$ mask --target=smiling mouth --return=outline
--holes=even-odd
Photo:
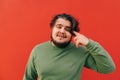
[[[62,34],[61,36],[61,34],[57,34],[57,37],[64,38],[68,38],[66,36]]]

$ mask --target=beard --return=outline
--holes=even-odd
[[[51,42],[56,46],[60,48],[64,48],[68,46],[70,44],[71,40],[71,39],[67,42],[65,42],[61,43],[56,41],[52,36],[51,34]]]

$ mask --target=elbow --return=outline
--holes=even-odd
[[[109,73],[111,73],[115,71],[116,69],[116,68],[115,64],[113,64],[110,69]]]
[[[111,71],[108,73],[111,73],[115,71],[116,70],[116,66],[114,65],[112,66],[111,67]]]
[[[99,73],[103,74],[108,74],[112,73],[116,70],[116,66],[114,65],[110,66],[108,67],[110,68],[105,69]]]

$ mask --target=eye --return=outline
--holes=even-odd
[[[66,27],[65,30],[69,32],[71,31],[71,28],[70,27]]]
[[[61,24],[58,24],[57,23],[56,28],[61,29],[62,27],[62,25]]]

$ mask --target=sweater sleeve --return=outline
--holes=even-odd
[[[101,73],[105,74],[113,72],[115,69],[115,65],[112,59],[106,50],[98,43],[93,41],[94,40],[89,39],[89,43],[86,45],[87,51],[88,49],[89,56],[87,58],[85,66],[98,72]]]
[[[27,63],[24,75],[23,80],[36,80],[37,78],[37,72],[35,68],[34,61],[35,55],[34,57],[35,53],[35,50],[33,49],[28,60],[28,63]]]

